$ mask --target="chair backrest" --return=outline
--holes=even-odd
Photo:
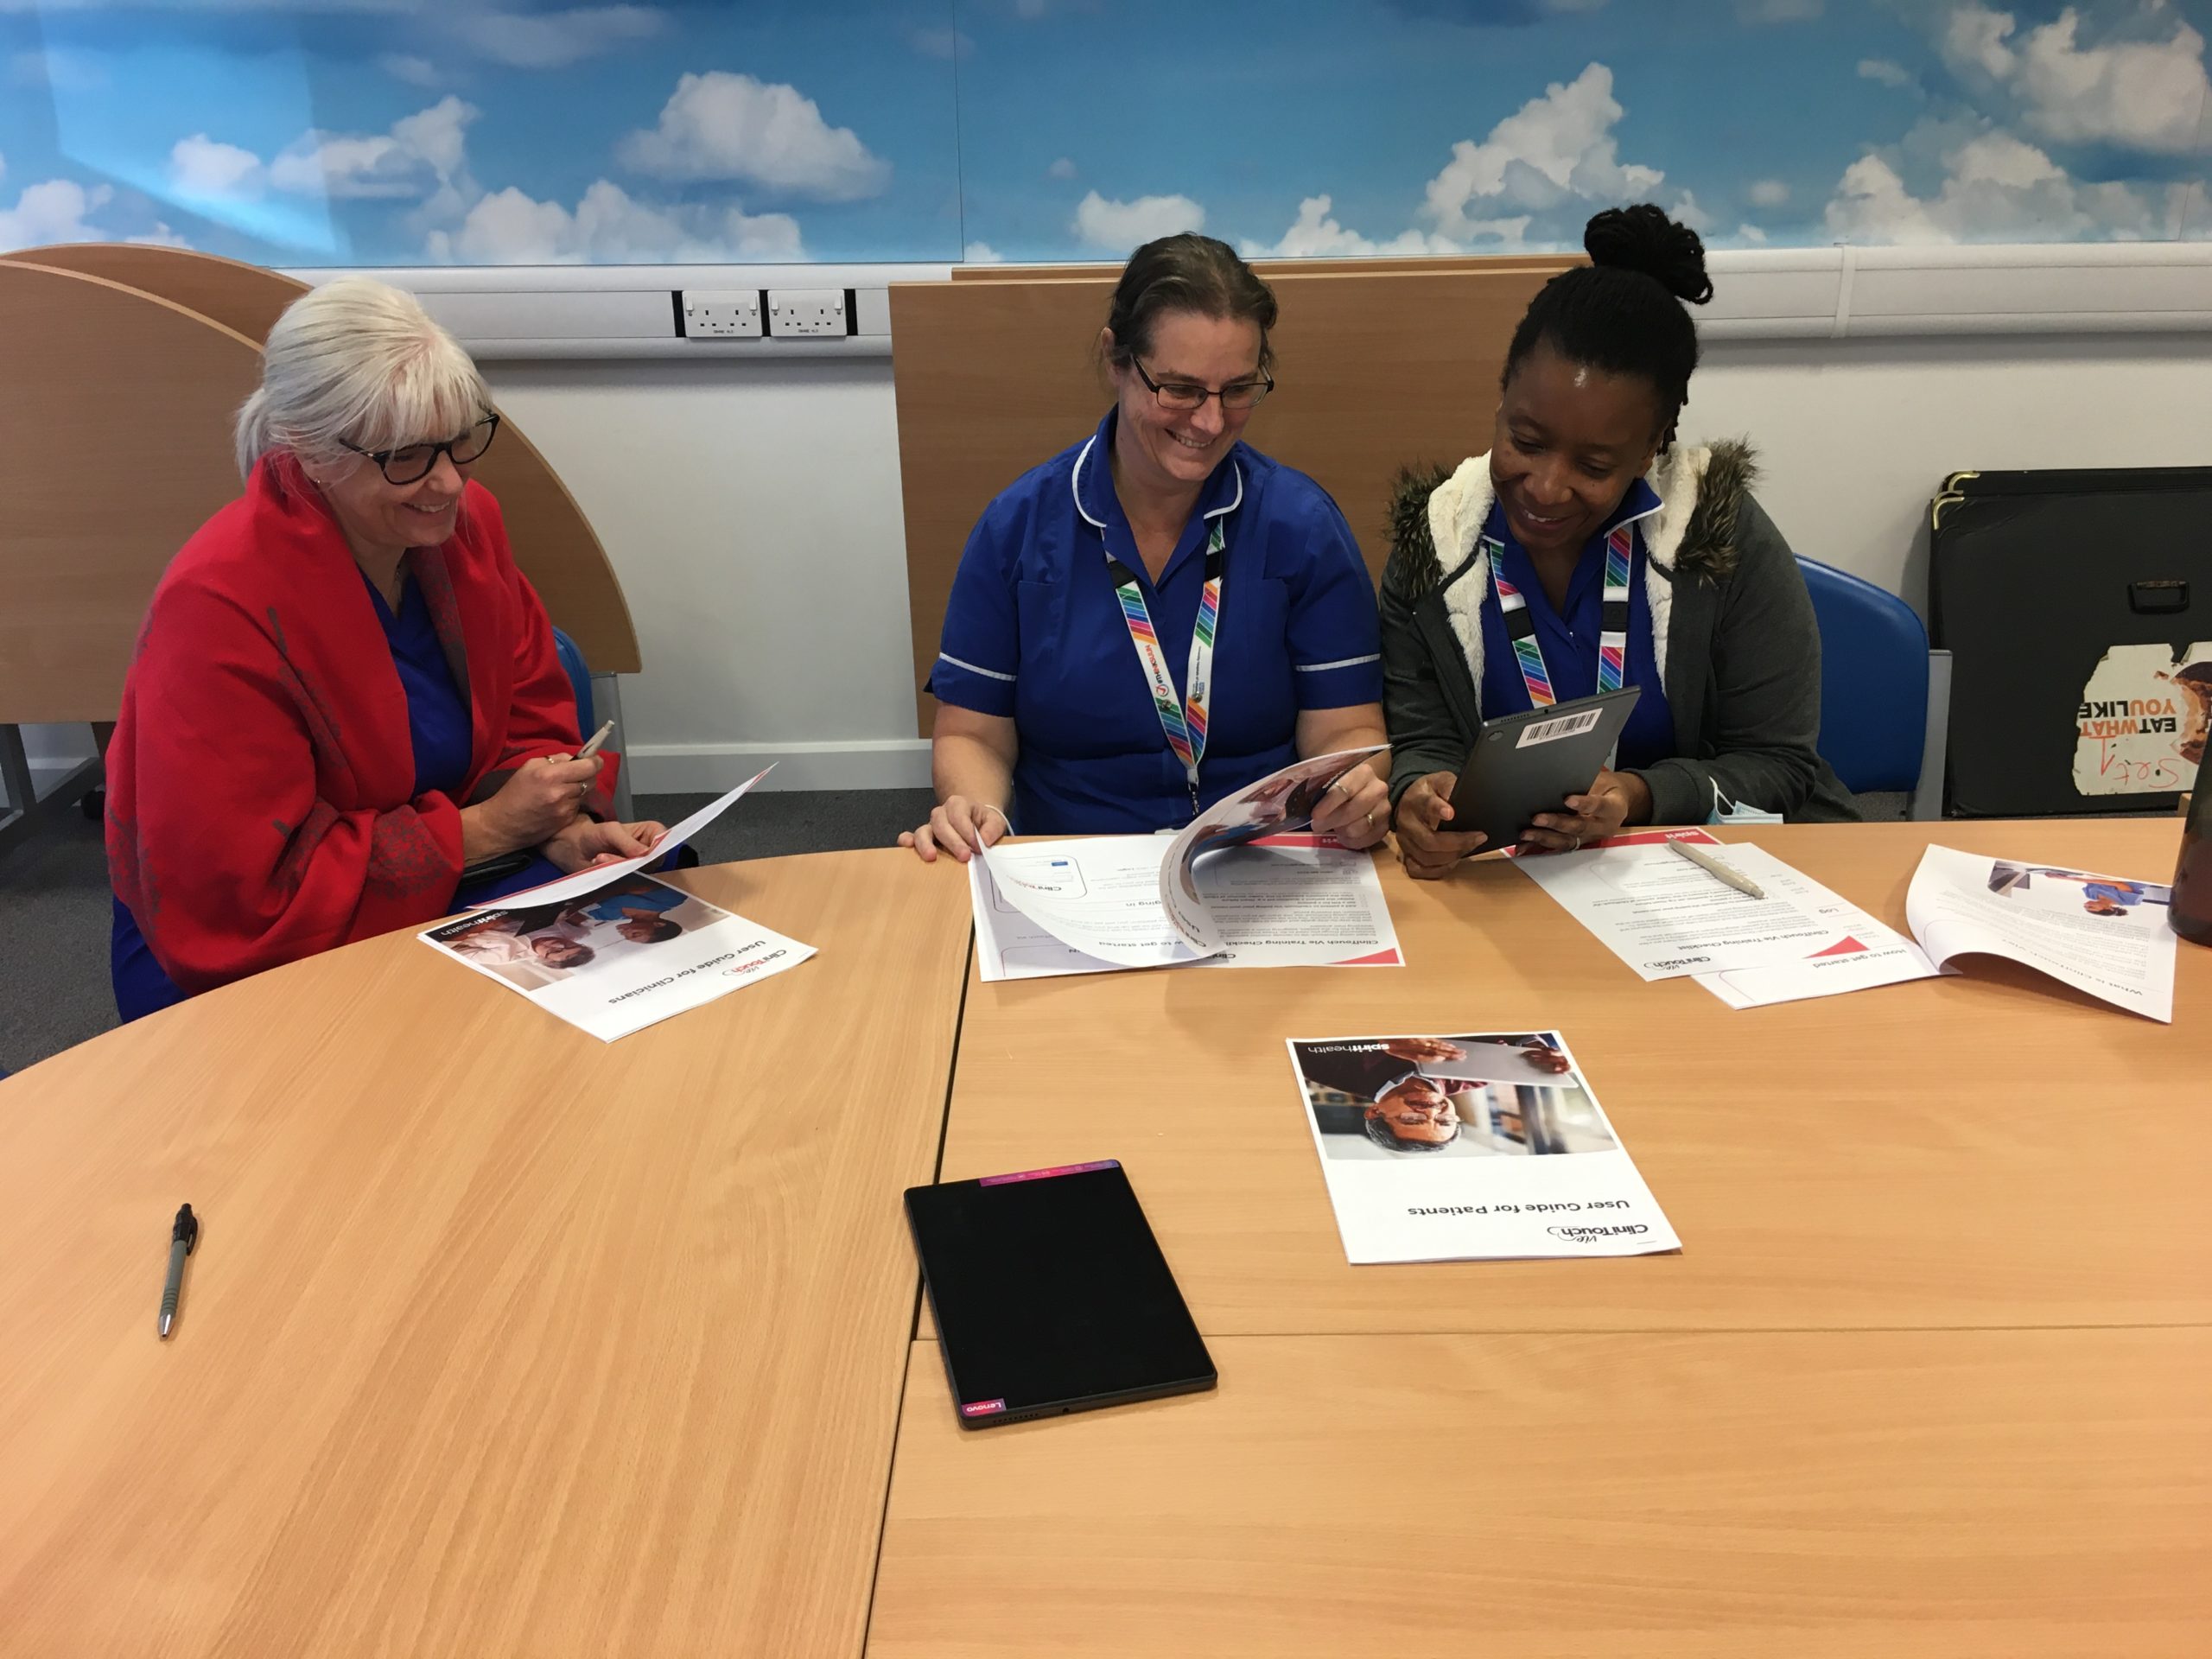
[[[580,741],[588,741],[596,727],[589,666],[575,641],[557,626],[553,630],[557,655],[571,684],[575,703]]]
[[[1924,626],[1914,609],[1902,599],[1873,583],[1820,563],[1802,557],[1799,562],[1815,613],[1821,638],[1822,717],[1817,747],[1847,787],[1854,791],[1912,791],[1919,783],[1925,741],[1929,684],[1929,643]]]

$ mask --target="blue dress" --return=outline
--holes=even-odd
[[[1648,483],[1638,480],[1621,504],[1586,543],[1572,575],[1563,608],[1554,609],[1530,557],[1514,537],[1503,509],[1494,503],[1482,534],[1501,546],[1498,559],[1506,577],[1524,596],[1557,702],[1596,695],[1603,607],[1605,550],[1607,537],[1621,523],[1635,524],[1634,549],[1630,574],[1630,611],[1623,683],[1642,692],[1620,737],[1616,766],[1624,771],[1649,765],[1677,753],[1671,713],[1657,668],[1645,582],[1647,562],[1642,523],[1664,505]],[[1479,692],[1484,720],[1532,709],[1494,586],[1483,600],[1484,671]]]
[[[1198,773],[1201,801],[1208,804],[1295,760],[1295,725],[1300,711],[1381,702],[1380,627],[1372,584],[1344,518],[1318,482],[1239,442],[1204,485],[1188,524],[1156,582],[1146,575],[1109,468],[1118,416],[1110,411],[1091,437],[1025,475],[990,504],[968,540],[948,601],[941,645],[927,687],[942,702],[1015,721],[1019,743],[1010,820],[1020,834],[1145,833],[1188,823],[1192,815],[1189,781],[1166,741],[1107,566],[1109,552],[1135,574],[1179,697],[1183,696],[1205,579],[1205,543],[1217,524],[1224,530],[1224,570],[1207,737]]]
[[[454,677],[428,606],[410,572],[405,574],[397,614],[364,575],[407,699],[417,796],[435,791],[456,797],[469,772],[472,737],[470,712],[465,696]],[[155,958],[129,908],[118,897],[112,899],[111,976],[119,1016],[126,1023],[185,1000],[186,995]],[[563,873],[540,855],[523,869],[506,875],[460,885],[447,909],[464,909],[556,878]]]

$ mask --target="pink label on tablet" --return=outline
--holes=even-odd
[[[1118,1160],[1109,1160],[1045,1168],[1026,1172],[997,1175],[980,1179],[978,1185],[989,1185],[1028,1181],[1117,1167]]]
[[[1004,1400],[1001,1398],[988,1401],[963,1403],[960,1408],[961,1414],[965,1417],[976,1417],[1005,1412],[1006,1407]]]

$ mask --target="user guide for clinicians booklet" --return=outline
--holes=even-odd
[[[981,976],[987,981],[1192,963],[1232,966],[1400,966],[1403,963],[1373,858],[1307,831],[1313,812],[1332,784],[1381,750],[1362,748],[1300,761],[1222,799],[1175,836],[1098,836],[998,844],[969,863]]]
[[[642,868],[694,836],[758,782],[763,772],[671,829],[644,857],[594,868],[511,896],[418,933],[421,941],[475,971],[499,981],[555,1015],[609,1042],[801,963],[815,950],[645,873]]]

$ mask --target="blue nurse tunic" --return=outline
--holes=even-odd
[[[1107,567],[1109,553],[1135,574],[1179,696],[1187,695],[1187,663],[1205,579],[1205,543],[1217,521],[1224,529],[1224,571],[1206,745],[1200,764],[1199,800],[1205,805],[1294,761],[1298,713],[1382,701],[1379,626],[1373,586],[1342,512],[1316,481],[1238,442],[1216,468],[1157,583],[1145,575],[1109,465],[1118,416],[1110,411],[1091,436],[1026,474],[991,503],[969,538],[954,583],[928,690],[944,703],[1015,720],[1019,741],[1010,819],[1021,834],[1143,833],[1181,825],[1193,816],[1185,772],[1167,743]]]

